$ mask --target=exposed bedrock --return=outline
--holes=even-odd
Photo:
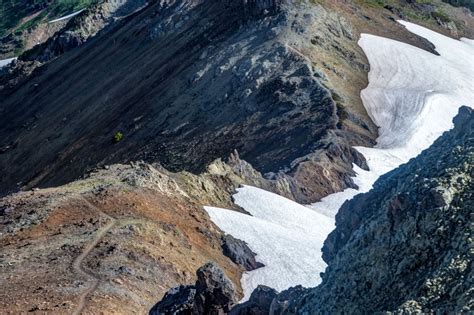
[[[273,289],[266,286],[260,285],[253,291],[248,301],[237,305],[231,310],[230,315],[265,315],[269,314],[273,302],[279,293]]]
[[[301,3],[273,1],[181,1],[156,2],[112,25],[107,32],[100,32],[79,47],[56,57],[36,70],[25,82],[16,84],[1,81],[0,147],[5,149],[0,156],[0,169],[5,170],[0,179],[0,194],[14,189],[56,185],[73,180],[94,166],[141,159],[160,163],[168,169],[201,172],[216,158],[227,157],[235,150],[258,171],[276,182],[277,192],[301,202],[307,203],[354,185],[351,179],[353,162],[364,168],[364,158],[350,147],[354,144],[370,145],[369,129],[357,113],[342,113],[336,106],[333,93],[324,86],[322,77],[300,51],[310,43],[312,25],[321,22],[326,13],[322,7]],[[43,46],[24,55],[22,59],[32,58],[37,63],[46,54],[66,51],[69,43],[76,47],[76,35],[71,40],[63,38],[66,46],[51,44],[54,38]],[[78,23],[81,31],[95,30],[95,16],[81,15],[69,23]],[[341,115],[347,120],[366,127],[341,128]],[[114,135],[121,133],[120,141],[114,141]]]
[[[322,275],[322,284],[312,289],[292,288],[280,294],[273,300],[272,305],[278,302],[281,307],[278,311],[271,307],[268,314],[342,314],[368,314],[392,312],[399,314],[430,313],[461,313],[470,312],[474,309],[472,254],[472,220],[474,205],[473,186],[474,164],[474,114],[472,109],[463,106],[454,120],[455,127],[441,136],[432,146],[407,163],[381,177],[370,192],[358,195],[343,205],[336,217],[336,229],[328,236],[323,249],[323,256],[329,266]]]
[[[173,314],[227,314],[236,302],[236,295],[234,287],[232,283],[226,276],[222,270],[214,263],[207,263],[196,271],[197,279],[195,285],[183,286],[172,289],[166,293],[163,299],[154,306],[149,313],[150,315]]]
[[[244,241],[235,238],[231,235],[227,234],[222,236],[222,244],[223,254],[231,259],[235,263],[244,267],[247,271],[251,271],[259,268],[264,266],[262,263],[258,262],[255,257],[256,255],[248,246]]]

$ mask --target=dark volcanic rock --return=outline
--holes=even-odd
[[[261,285],[253,291],[248,301],[238,305],[233,308],[230,313],[232,315],[266,315],[270,313],[270,310],[273,300],[277,297],[278,293],[277,291],[271,288]]]
[[[279,11],[281,7],[281,4],[283,0],[241,0],[243,5],[245,14],[253,16],[259,16],[268,12],[269,13],[275,13]]]
[[[270,309],[270,314],[274,315],[289,314],[293,314],[297,313],[298,307],[294,305],[293,301],[298,299],[305,293],[307,289],[306,289],[301,286],[297,286],[281,292],[272,302]]]
[[[354,185],[351,179],[353,162],[364,163],[348,143],[363,142],[356,132],[345,132],[337,127],[339,120],[331,92],[325,87],[309,61],[298,49],[309,42],[311,29],[304,26],[320,17],[320,9],[314,6],[270,0],[236,1],[178,0],[153,2],[143,9],[119,20],[106,32],[95,33],[105,21],[100,12],[79,16],[70,23],[79,23],[77,30],[58,34],[55,38],[21,58],[30,62],[53,59],[39,68],[24,82],[16,85],[0,77],[0,109],[0,148],[14,142],[19,144],[1,155],[0,168],[5,171],[0,178],[0,195],[19,188],[53,186],[74,180],[96,166],[139,160],[158,162],[168,169],[201,172],[215,159],[226,157],[235,150],[257,170],[276,179],[290,177],[287,181],[292,198],[307,203]],[[125,136],[119,143],[111,143],[110,139],[119,131]],[[309,14],[298,14],[302,9]]]
[[[244,241],[235,238],[231,235],[227,234],[222,237],[222,247],[224,255],[230,258],[233,262],[242,266],[248,271],[254,270],[264,266],[263,264],[256,261],[255,256],[256,255],[248,246]]]
[[[161,301],[156,304],[149,312],[150,315],[167,314],[197,314],[201,315],[214,314],[225,314],[229,312],[231,308],[236,302],[235,290],[232,282],[228,279],[220,268],[215,263],[207,263],[196,271],[197,279],[195,286],[181,286],[170,290]]]
[[[191,314],[194,307],[195,302],[194,301],[196,293],[196,290],[194,286],[180,286],[167,292],[161,301],[152,308],[149,313],[150,315],[167,314]]]
[[[323,251],[328,267],[322,278],[322,284],[316,288],[308,290],[290,302],[291,309],[301,312],[363,314],[389,311],[410,314],[418,312],[452,314],[473,311],[474,297],[473,293],[474,277],[472,262],[472,218],[474,207],[474,115],[473,110],[463,106],[454,121],[455,127],[441,136],[431,147],[412,160],[380,178],[370,192],[357,196],[343,205],[336,217],[336,228],[329,236],[324,245]]]
[[[229,312],[231,307],[236,303],[235,290],[231,281],[227,278],[222,270],[215,263],[208,263],[197,270],[196,293],[195,303],[197,314],[217,314]]]

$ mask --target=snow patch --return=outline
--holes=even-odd
[[[65,16],[49,21],[48,23],[53,23],[61,21],[72,18],[73,17],[79,14],[85,10],[86,9],[82,9],[80,10]]]
[[[206,207],[211,218],[223,231],[247,242],[250,248],[257,253],[257,259],[267,266],[244,274],[241,280],[246,300],[257,285],[262,284],[281,290],[300,284],[313,287],[320,282],[319,273],[324,271],[326,264],[322,261],[320,250],[326,237],[334,227],[334,217],[342,204],[357,194],[369,191],[377,178],[411,159],[427,148],[444,132],[452,128],[452,120],[462,105],[473,107],[474,95],[474,41],[467,39],[455,40],[411,23],[399,21],[411,32],[423,37],[434,44],[440,56],[398,41],[362,33],[359,43],[367,56],[371,67],[368,87],[361,92],[362,101],[370,117],[379,128],[379,136],[375,148],[356,147],[366,158],[370,171],[365,171],[353,165],[357,176],[353,179],[360,189],[349,189],[327,196],[318,203],[305,207],[285,198],[257,188],[247,186],[240,188],[234,196],[236,204],[248,211],[252,216],[225,209]]]
[[[257,261],[262,262],[266,266],[253,271],[244,273],[242,280],[244,292],[244,300],[248,299],[254,288],[261,284],[273,287],[277,290],[284,290],[291,284],[300,284],[306,286],[316,286],[320,281],[319,273],[314,270],[322,271],[327,267],[321,257],[320,248],[328,234],[334,227],[334,220],[286,198],[255,187],[245,186],[234,195],[235,203],[250,212],[252,216],[230,210],[211,207],[205,207],[213,222],[226,232],[248,243],[251,249],[257,253]]]
[[[18,58],[16,56],[15,58],[11,58],[2,60],[0,60],[0,68],[4,67],[5,66],[6,66]]]

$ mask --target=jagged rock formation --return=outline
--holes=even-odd
[[[196,271],[197,280],[195,285],[185,286],[174,288],[167,292],[163,299],[154,306],[149,313],[150,315],[173,314],[227,314],[236,302],[235,291],[232,282],[228,279],[220,268],[214,263],[207,263]]]
[[[285,314],[302,313],[340,313],[357,314],[393,312],[407,314],[420,313],[456,313],[471,312],[474,308],[472,254],[472,219],[474,207],[473,167],[474,163],[474,114],[472,109],[463,106],[454,121],[455,128],[445,133],[428,149],[412,160],[380,178],[370,192],[359,195],[344,204],[336,218],[336,229],[329,236],[323,249],[324,257],[329,265],[322,277],[322,284],[314,289],[295,288],[279,295],[274,301],[280,300]]]
[[[264,286],[258,286],[252,293],[249,300],[236,306],[231,310],[230,315],[264,315],[269,314],[273,301],[277,297],[278,293],[277,291],[271,288]]]
[[[231,235],[223,235],[222,244],[223,254],[230,258],[233,262],[244,267],[247,271],[251,271],[259,268],[264,266],[263,264],[256,261],[255,254],[248,246],[244,241],[235,238]]]

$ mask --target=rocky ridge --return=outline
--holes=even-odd
[[[349,186],[354,187],[351,179],[353,162],[364,168],[363,158],[350,146],[350,142],[365,143],[371,138],[369,130],[351,133],[337,129],[341,124],[331,92],[325,87],[319,74],[313,70],[307,57],[301,51],[311,40],[305,24],[316,23],[322,9],[307,4],[291,5],[278,2],[253,1],[212,4],[207,1],[177,1],[150,4],[147,8],[117,23],[113,36],[96,36],[86,44],[42,67],[37,76],[30,76],[28,84],[14,84],[4,89],[3,117],[14,119],[0,133],[4,134],[2,146],[9,149],[3,151],[0,163],[12,165],[13,160],[25,158],[23,171],[31,174],[8,173],[2,180],[3,190],[10,190],[23,179],[21,186],[53,185],[73,179],[97,164],[142,159],[161,162],[168,169],[201,172],[213,159],[228,155],[235,149],[259,171],[269,174],[267,178],[286,181],[292,198],[308,202]],[[26,53],[20,59],[40,62],[69,49],[61,43],[61,31],[43,45]],[[91,72],[86,72],[75,80],[77,86],[89,85],[93,82],[117,82],[105,95],[99,85],[77,90],[55,81],[66,75],[70,80],[107,51],[113,55]],[[93,20],[72,35],[73,48],[83,42],[82,30],[95,29],[94,19],[84,13],[69,23],[80,23],[82,17]],[[127,59],[126,53],[132,50],[138,54],[146,54],[138,68],[129,60],[119,68],[108,63]],[[83,120],[100,107],[102,114],[94,119],[94,125],[84,124]],[[120,144],[111,145],[110,139],[117,130],[126,136]],[[27,153],[32,143],[47,143],[48,149]],[[120,97],[133,80],[142,80],[140,86],[128,91],[128,97]],[[23,97],[20,105],[17,96],[34,93],[34,103],[27,105]],[[64,124],[78,133],[58,133]],[[302,17],[296,13],[308,9],[308,15]],[[190,27],[200,29],[181,36]],[[68,164],[68,173],[61,173],[64,163]],[[345,120],[362,120],[350,114]],[[66,69],[61,64],[77,64]],[[119,41],[121,50],[113,48]],[[46,87],[55,84],[53,91]],[[80,63],[74,62],[81,54]]]
[[[463,106],[454,121],[455,127],[441,136],[431,147],[412,160],[380,178],[370,192],[358,195],[343,205],[336,218],[336,229],[328,236],[323,249],[323,256],[329,266],[322,275],[322,282],[318,287],[311,289],[295,287],[274,296],[272,302],[260,302],[259,290],[268,292],[269,288],[259,288],[249,302],[235,308],[236,314],[286,314],[339,313],[362,314],[371,313],[384,314],[445,313],[469,313],[474,309],[472,254],[472,220],[474,205],[473,201],[474,129],[474,110]]]
[[[155,1],[142,8],[143,2],[136,0],[123,2],[99,1],[77,16],[47,41],[24,54],[0,75],[1,117],[9,124],[0,124],[0,166],[7,171],[0,181],[0,194],[38,186],[55,186],[74,180],[90,169],[100,165],[144,159],[149,162],[158,162],[171,171],[187,170],[196,173],[202,172],[215,159],[227,156],[236,149],[256,169],[269,179],[284,183],[284,189],[274,191],[303,203],[311,203],[327,195],[356,185],[352,182],[352,163],[366,167],[363,157],[352,149],[353,145],[371,146],[377,132],[360,101],[359,92],[367,83],[368,62],[357,44],[358,32],[369,32],[393,37],[432,51],[430,45],[418,37],[411,35],[393,20],[395,15],[408,10],[422,11],[426,8],[402,1],[392,10],[374,11],[370,6],[326,1],[316,3],[293,1],[233,1],[214,4],[208,1]],[[119,144],[110,141],[117,132],[125,136]],[[460,11],[450,8],[449,15],[464,18]],[[25,166],[17,170],[4,166],[20,164]]]
[[[215,261],[235,285],[235,299],[241,296],[239,281],[243,270],[259,266],[253,254],[243,242],[235,239],[227,242],[231,250],[226,252],[222,249],[224,236],[210,220],[202,205],[212,204],[239,209],[234,206],[230,196],[237,186],[246,180],[238,175],[243,169],[235,171],[227,164],[218,160],[209,166],[209,171],[197,176],[186,172],[170,173],[158,165],[151,165],[141,162],[124,165],[111,165],[93,170],[82,179],[61,187],[33,190],[10,195],[0,199],[0,243],[3,251],[0,257],[0,282],[5,284],[0,295],[0,312],[36,312],[73,313],[79,310],[96,313],[105,310],[124,313],[145,312],[170,288],[195,281],[195,270],[210,260]]]

